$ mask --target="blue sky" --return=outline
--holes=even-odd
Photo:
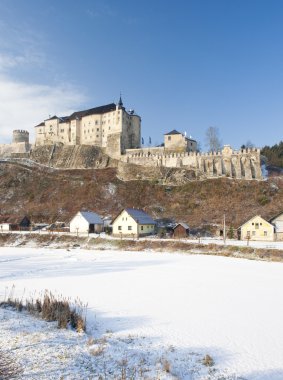
[[[185,132],[200,142],[205,151],[205,131],[210,126],[217,126],[223,143],[238,148],[248,140],[260,147],[266,144],[272,145],[283,139],[283,2],[279,0],[85,0],[78,1],[71,0],[0,0],[0,142],[9,142],[14,128],[24,128],[33,133],[33,126],[52,114],[64,115],[76,110],[102,105],[118,100],[121,91],[125,107],[134,109],[142,118],[142,135],[147,143],[150,135],[153,144],[162,142],[163,134],[173,129]]]

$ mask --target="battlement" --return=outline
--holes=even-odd
[[[29,144],[29,132],[25,130],[14,130],[13,133],[13,143],[24,143],[22,142]]]
[[[239,150],[233,150],[230,146],[226,145],[221,151],[217,152],[202,153],[198,152],[167,152],[163,147],[126,150],[125,154],[121,156],[121,160],[128,163],[132,163],[137,165],[148,166],[181,167],[194,170],[206,177],[218,177],[223,176],[241,179],[262,179],[260,160],[260,149],[255,148],[251,148]]]

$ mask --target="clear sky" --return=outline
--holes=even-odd
[[[142,118],[142,135],[146,143],[150,136],[153,144],[163,142],[163,134],[173,129],[185,132],[200,142],[205,151],[205,130],[210,126],[218,127],[222,142],[238,148],[248,140],[260,147],[266,144],[272,145],[283,139],[283,0],[65,0],[0,0],[0,142],[9,142],[13,129],[27,129],[33,134],[33,126],[52,115],[66,115],[70,112],[118,101],[121,90],[125,108],[133,108]]]

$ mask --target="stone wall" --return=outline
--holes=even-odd
[[[31,148],[31,146],[29,143],[23,142],[19,142],[21,143],[2,144],[0,144],[0,157],[9,157],[14,154],[25,154],[29,152]]]
[[[137,150],[127,150],[125,155],[121,155],[121,160],[128,163],[145,166],[159,166],[177,168],[183,168],[195,170],[197,174],[202,175],[208,178],[213,177],[219,177],[223,176],[240,179],[262,179],[262,176],[260,162],[260,149],[245,149],[238,151],[233,151],[230,146],[225,146],[221,152],[205,153],[188,152],[182,153],[174,153],[168,154],[159,149],[155,152],[154,150],[150,149],[146,151],[145,149]]]

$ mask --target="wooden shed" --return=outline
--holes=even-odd
[[[180,222],[181,223],[177,223],[175,227],[173,229],[173,237],[176,238],[185,238],[189,236],[189,227],[186,223]]]
[[[31,224],[31,223],[30,219],[26,216],[15,216],[11,215],[7,216],[8,215],[4,216],[0,216],[0,232],[3,231],[7,231],[28,230]]]

